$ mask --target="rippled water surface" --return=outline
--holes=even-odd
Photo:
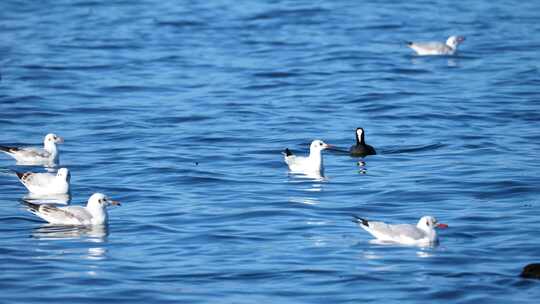
[[[470,303],[527,303],[540,296],[540,282],[517,277],[524,264],[540,261],[539,231],[540,67],[540,1],[408,1],[398,5],[383,1],[194,1],[7,1],[0,3],[2,40],[0,44],[0,142],[4,144],[40,144],[45,133],[54,132],[65,137],[60,163],[72,172],[72,204],[83,204],[93,192],[101,191],[123,202],[123,207],[111,208],[109,228],[49,227],[22,208],[19,200],[28,193],[9,169],[43,171],[38,167],[17,167],[9,156],[0,155],[0,283],[2,303],[96,303],[97,299],[111,303],[348,303],[391,302]],[[431,214],[451,227],[440,232],[440,245],[428,248],[373,244],[369,235],[350,221],[352,214],[397,223],[414,223],[422,215]],[[319,138],[346,150],[354,141],[354,128],[365,127],[367,142],[376,147],[379,155],[366,157],[364,166],[358,166],[358,159],[336,151],[325,151],[326,179],[317,180],[289,175],[280,153],[286,147],[305,154],[312,139]],[[417,57],[404,45],[407,40],[444,40],[453,33],[467,37],[456,57]]]

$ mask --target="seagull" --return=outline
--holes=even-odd
[[[457,50],[458,45],[466,39],[462,36],[450,36],[445,43],[439,42],[407,42],[407,45],[417,53],[417,55],[453,55]]]
[[[70,171],[66,168],[60,168],[56,174],[50,173],[39,173],[27,172],[23,173],[19,172],[15,172],[21,182],[31,193],[41,195],[47,195],[66,194],[69,192],[70,184]]]
[[[375,149],[371,146],[365,143],[365,133],[363,128],[357,128],[356,131],[356,144],[350,147],[350,154],[353,156],[358,156],[363,157],[369,155],[375,155],[376,153]]]
[[[321,140],[313,140],[310,146],[310,153],[308,157],[296,156],[287,148],[283,152],[285,162],[288,166],[290,171],[295,173],[314,174],[322,176],[324,173],[323,160],[322,155],[322,151],[333,146],[325,143]]]
[[[63,138],[56,135],[57,134],[50,133],[45,136],[44,141],[44,148],[38,148],[32,147],[24,148],[1,146],[0,144],[0,151],[1,151],[11,156],[16,160],[18,165],[44,165],[49,166],[58,164],[59,158],[59,151],[56,144],[63,143]]]
[[[353,222],[358,223],[363,229],[367,231],[380,241],[391,242],[408,245],[417,245],[434,244],[438,242],[437,234],[434,228],[446,228],[449,226],[442,223],[438,223],[434,217],[430,216],[423,216],[416,225],[408,224],[388,224],[381,222],[374,222],[355,216]]]
[[[88,200],[86,207],[80,206],[71,206],[59,207],[49,204],[37,204],[22,200],[29,211],[51,224],[56,225],[82,226],[101,225],[106,225],[108,222],[108,216],[106,207],[109,205],[120,205],[119,201],[114,201],[110,199],[105,195],[101,193],[94,193]]]

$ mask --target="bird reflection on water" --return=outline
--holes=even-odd
[[[107,226],[103,225],[83,226],[65,226],[53,225],[45,224],[38,228],[34,229],[32,233],[32,237],[37,239],[44,240],[78,239],[84,239],[89,241],[98,243],[105,242],[107,238],[108,234]]]
[[[51,204],[66,205],[70,204],[71,200],[71,198],[70,194],[58,194],[40,195],[31,193],[27,193],[22,199],[29,202],[39,204]]]

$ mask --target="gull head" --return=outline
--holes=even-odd
[[[68,169],[66,168],[59,168],[57,172],[57,177],[61,178],[67,181],[71,180],[70,179],[70,173]]]
[[[447,45],[452,48],[454,49],[458,48],[456,47],[465,40],[465,37],[461,36],[451,36],[447,39],[446,44]]]
[[[119,205],[121,204],[117,201],[111,200],[109,197],[104,194],[100,193],[95,193],[89,198],[88,202],[87,207],[91,208],[95,208],[104,209],[108,206],[113,205]]]
[[[310,151],[321,151],[326,149],[332,147],[331,145],[325,143],[321,140],[313,140],[310,146]]]
[[[58,143],[62,143],[64,142],[63,138],[53,133],[50,133],[45,136],[45,144]]]
[[[431,216],[424,216],[418,221],[417,226],[418,228],[423,230],[426,231],[432,230],[436,228],[447,228],[448,226],[447,224],[439,223],[435,217]]]

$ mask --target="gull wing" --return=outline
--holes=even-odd
[[[361,226],[375,237],[381,240],[394,241],[413,240],[419,240],[425,237],[425,233],[413,225],[407,224],[400,224],[394,225],[388,224],[381,222],[373,222],[369,221],[368,226],[362,225]]]
[[[92,216],[90,214],[84,207],[76,206],[61,207],[57,207],[52,205],[44,204],[37,204],[31,203],[27,201],[23,201],[27,207],[30,212],[34,214],[48,222],[52,224],[71,225],[81,225],[90,224]]]
[[[50,153],[47,151],[43,149],[28,147],[30,148],[23,148],[19,149],[16,153],[25,158],[46,158],[50,157]]]
[[[36,173],[30,172],[22,173],[16,172],[17,175],[23,184],[36,187],[46,187],[50,185],[54,182],[56,176],[55,174],[45,173]]]
[[[452,49],[444,43],[438,42],[411,42],[408,46],[419,54],[447,54],[452,52]]]

